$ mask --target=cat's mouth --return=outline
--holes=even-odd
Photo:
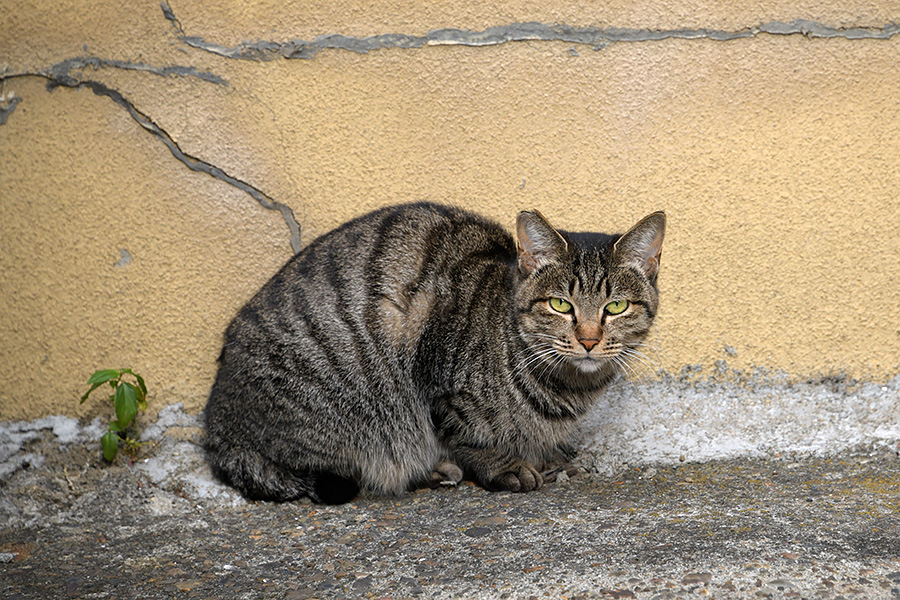
[[[615,361],[626,348],[623,343],[614,341],[606,341],[603,343],[590,347],[590,349],[585,348],[576,358],[585,361],[591,361],[604,363],[610,361]]]
[[[573,358],[572,361],[579,370],[590,373],[595,372],[607,364],[611,357],[605,354],[603,355],[595,355],[588,353]]]

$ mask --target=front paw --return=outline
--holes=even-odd
[[[428,481],[429,487],[434,488],[442,486],[455,486],[463,479],[463,473],[459,466],[448,460],[445,459],[440,461],[434,466],[433,471]]]
[[[539,489],[543,483],[543,479],[540,473],[531,465],[523,461],[514,464],[507,470],[494,477],[487,482],[485,486],[488,490],[495,491],[527,492]]]

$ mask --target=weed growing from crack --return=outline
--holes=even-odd
[[[115,410],[116,418],[110,421],[108,430],[100,439],[104,458],[111,463],[118,453],[120,443],[124,444],[123,451],[130,455],[135,453],[140,443],[130,435],[134,420],[139,410],[146,411],[147,388],[142,377],[126,367],[125,369],[105,369],[96,371],[86,383],[92,387],[79,399],[82,404],[86,401],[91,393],[106,383],[114,389],[109,399]],[[124,379],[133,379],[133,383]]]

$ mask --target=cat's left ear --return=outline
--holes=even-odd
[[[521,211],[517,218],[518,264],[520,269],[526,276],[530,275],[546,264],[563,260],[568,251],[568,244],[559,232],[537,211]]]
[[[621,237],[614,245],[614,256],[624,264],[636,266],[642,270],[651,281],[655,281],[660,265],[661,249],[665,233],[666,219],[665,214],[660,211],[646,216]]]

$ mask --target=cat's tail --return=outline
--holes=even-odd
[[[308,497],[315,502],[327,504],[340,504],[348,502],[359,493],[360,487],[356,481],[331,472],[297,472],[273,462],[255,450],[244,448],[237,449],[229,447],[211,447],[208,443],[207,448],[208,459],[216,475],[237,489],[247,498],[253,500],[265,500],[283,502]]]

